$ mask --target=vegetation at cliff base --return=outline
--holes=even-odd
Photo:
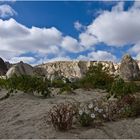
[[[109,73],[109,70],[107,68],[103,69],[103,65],[100,63],[99,63],[96,65],[90,66],[89,69],[85,75],[80,81],[81,87],[87,88],[91,88],[95,89],[93,88],[105,89],[109,89],[114,80],[114,76],[113,78]]]
[[[48,87],[49,86],[49,82],[48,80],[41,77],[38,77],[26,75],[17,76],[15,75],[10,78],[2,79],[0,79],[0,87],[5,89],[9,92],[8,93],[16,92],[17,90],[22,91],[26,93],[35,93],[35,92],[45,97],[51,96],[50,95],[50,91]]]

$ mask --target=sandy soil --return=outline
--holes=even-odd
[[[23,139],[32,138],[36,139],[41,138],[60,138],[58,139],[65,138],[100,138],[120,138],[124,139],[129,138],[140,138],[140,118],[123,120],[116,122],[111,122],[103,124],[103,126],[97,126],[96,128],[92,127],[84,128],[77,125],[75,126],[70,130],[66,132],[61,132],[54,130],[54,129],[50,123],[46,121],[47,119],[47,112],[54,104],[62,102],[73,101],[77,100],[82,102],[86,101],[90,101],[92,99],[96,99],[101,98],[107,94],[103,91],[93,90],[95,91],[86,91],[79,89],[75,91],[77,93],[74,95],[56,95],[53,97],[46,99],[42,99],[29,94],[21,93],[19,92],[5,100],[1,101],[0,102],[0,138],[3,139],[9,139],[7,138],[16,139]],[[0,99],[6,92],[4,91],[0,91]]]

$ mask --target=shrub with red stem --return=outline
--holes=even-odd
[[[51,122],[55,129],[61,130],[62,131],[70,129],[72,126],[74,116],[76,112],[76,108],[75,108],[74,104],[70,103],[61,103],[57,105],[54,105],[50,111],[49,110],[49,115]]]

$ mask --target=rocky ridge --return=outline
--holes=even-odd
[[[43,64],[38,65],[34,67],[33,67],[30,65],[23,62],[20,62],[16,64],[12,65],[8,65],[8,67],[6,67],[7,65],[7,63],[2,63],[0,66],[0,73],[1,75],[5,75],[5,72],[7,77],[10,77],[15,74],[18,75],[31,75],[44,76],[51,80],[55,79],[58,77],[63,77],[67,78],[71,81],[75,80],[80,78],[86,73],[90,66],[95,65],[98,63],[102,63],[103,67],[103,69],[108,68],[111,75],[115,75],[113,76],[119,75],[125,80],[130,80],[139,79],[140,77],[140,61],[135,61],[130,55],[126,54],[122,59],[121,63],[114,63],[110,61],[60,61],[50,62]],[[2,69],[4,65],[5,67],[4,72]]]
[[[7,71],[7,67],[3,59],[1,57],[0,60],[0,75],[5,75]]]
[[[139,80],[140,78],[140,71],[138,63],[128,54],[126,54],[122,59],[120,67],[120,76],[125,80],[129,80],[127,81],[132,80]]]
[[[52,80],[57,76],[63,76],[71,80],[73,79],[80,78],[86,73],[89,67],[96,64],[100,62],[101,63],[103,64],[103,68],[109,68],[110,75],[111,74],[117,75],[119,72],[119,68],[120,64],[116,64],[110,61],[56,61],[58,62],[53,62],[40,65],[36,66],[36,68],[40,68],[44,71],[44,75],[48,76],[46,77]]]
[[[16,76],[23,75],[33,75],[33,67],[28,64],[24,63],[22,61],[18,63],[13,66],[7,71],[6,76],[9,78],[13,76],[14,75],[18,75]]]

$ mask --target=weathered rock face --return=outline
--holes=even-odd
[[[10,62],[5,62],[5,64],[7,68],[8,71],[14,64],[8,63]]]
[[[18,75],[16,76],[23,75],[33,75],[33,67],[28,64],[21,62],[18,63],[10,68],[7,72],[6,75],[8,78],[12,77],[14,75]]]
[[[47,73],[45,69],[40,67],[34,67],[33,70],[33,75],[38,76],[46,76]]]
[[[0,60],[0,75],[5,75],[7,71],[7,67],[5,63],[1,57]]]
[[[73,79],[78,79],[82,77],[87,71],[90,66],[98,63],[100,62],[94,61],[57,61],[59,62],[54,62],[43,64],[36,67],[41,68],[42,68],[43,74],[44,72],[47,78],[52,80],[56,78],[56,76],[62,76],[69,79],[71,81],[75,80]],[[119,70],[119,66],[118,64],[114,64],[111,62],[104,61],[103,63],[103,61],[101,62],[104,68],[107,67],[108,67],[111,74],[118,74]],[[46,72],[43,71],[45,70]]]
[[[136,61],[128,54],[124,56],[121,62],[120,69],[120,76],[125,80],[136,80],[140,78],[140,72],[139,67]]]

